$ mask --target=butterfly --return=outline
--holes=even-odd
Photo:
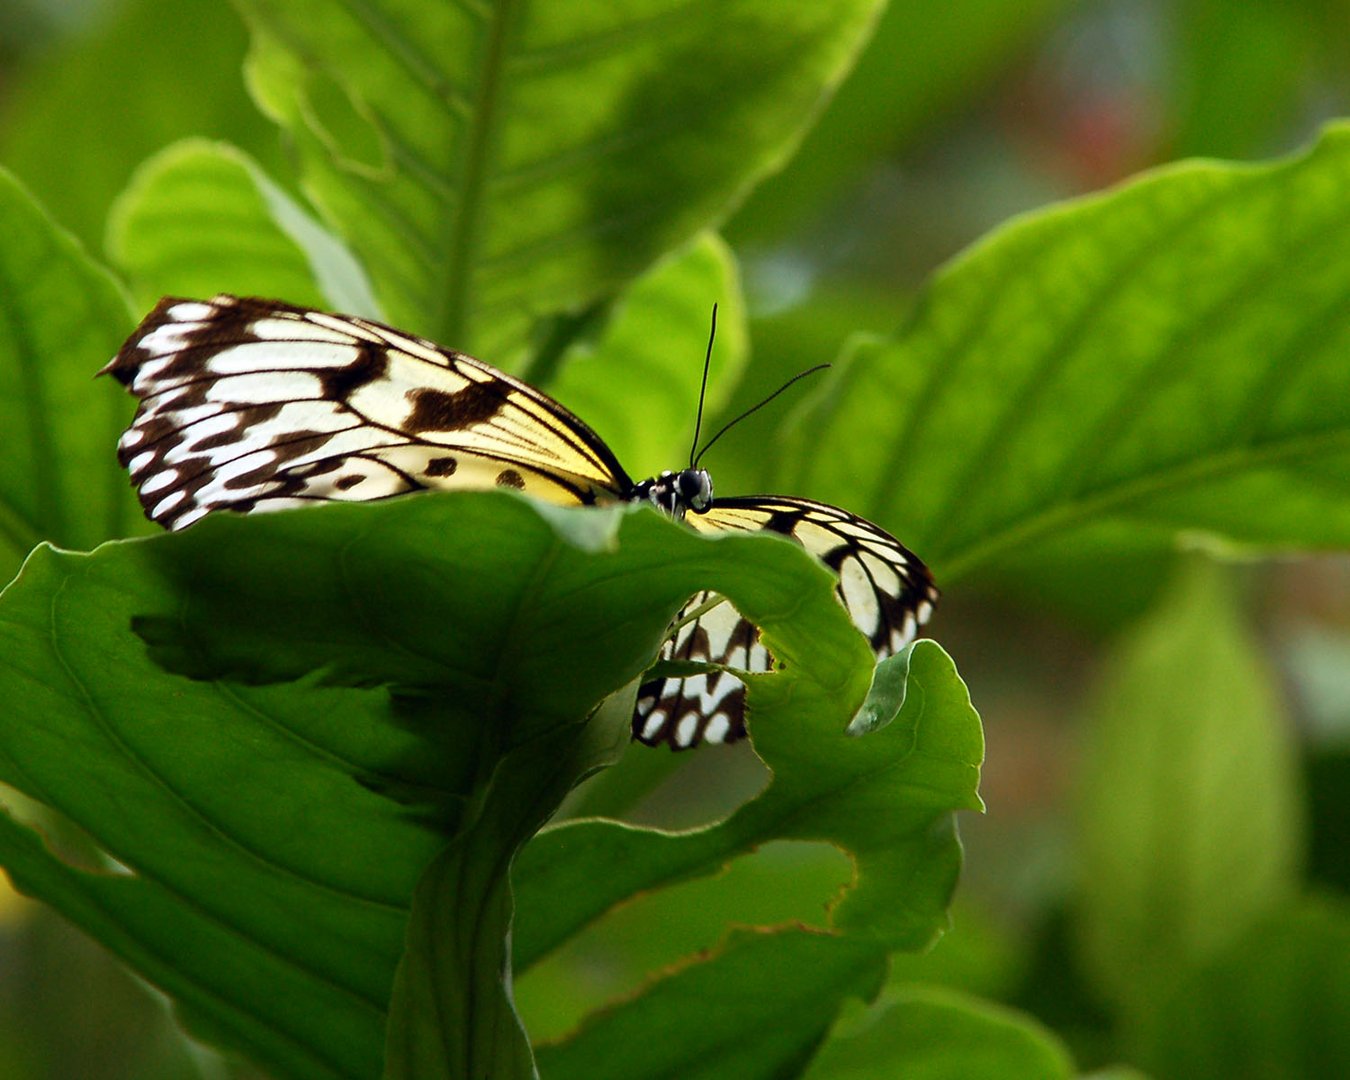
[[[102,372],[116,377],[140,402],[117,447],[148,517],[170,530],[183,529],[213,511],[260,512],[329,501],[377,500],[419,490],[512,488],[560,504],[649,503],[700,531],[772,531],[800,543],[839,575],[838,596],[880,659],[908,645],[931,614],[938,595],[925,564],[882,528],[835,506],[787,496],[714,497],[711,478],[692,453],[689,468],[634,482],[605,443],[582,420],[544,393],[478,360],[365,318],[332,314],[271,300],[220,295],[206,301],[165,297],[145,319]],[[731,743],[745,736],[745,685],[735,671],[769,671],[773,662],[756,629],[726,601],[705,591],[691,598],[678,617],[660,659],[711,665],[701,673],[652,677],[639,688],[632,725],[635,740],[684,750],[702,743]]]

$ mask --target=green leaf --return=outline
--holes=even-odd
[[[1054,1080],[1075,1075],[1070,1055],[1058,1039],[1028,1016],[953,991],[927,987],[909,987],[885,994],[883,1001],[865,1012],[842,1022],[805,1074],[805,1080],[861,1080],[881,1076],[903,1077],[907,1080]]]
[[[1174,23],[1176,34],[1164,89],[1174,97],[1166,113],[1173,119],[1169,150],[1174,155],[1245,156],[1270,150],[1290,130],[1300,128],[1299,113],[1309,107],[1310,88],[1334,73],[1338,65],[1330,54],[1319,58],[1330,71],[1318,72],[1318,51],[1341,37],[1341,14],[1316,2],[1259,1],[1235,6],[1216,0],[1187,0],[1178,6]]]
[[[1154,1025],[1142,1036],[1141,1061],[1159,1076],[1263,1080],[1274,1077],[1332,1077],[1341,1074],[1350,1060],[1350,1032],[1343,1020],[1350,1014],[1350,912],[1343,897],[1312,897],[1264,919],[1205,968],[1177,982],[1153,1014]]]
[[[712,956],[724,943],[728,927],[793,927],[828,931],[830,902],[853,880],[853,861],[831,844],[776,840],[730,862],[721,873],[635,895],[517,977],[514,990],[528,1029],[537,1041],[557,1041],[578,1026],[589,1012],[607,1003],[632,996],[657,973],[678,970],[690,955]],[[952,928],[924,953],[893,953],[888,957],[889,985],[934,983],[974,995],[1005,996],[1025,968],[1024,950],[1013,933],[967,900],[969,890],[960,890],[952,907]],[[720,755],[706,762],[717,780],[730,786],[734,778],[734,764]],[[742,1002],[721,1000],[709,1008],[744,1009]],[[832,1010],[838,1002],[827,993],[822,1004]]]
[[[0,580],[8,580],[30,549],[44,538],[68,547],[88,547],[128,529],[134,501],[112,451],[128,410],[124,397],[92,378],[111,357],[132,325],[127,305],[116,283],[81,250],[75,240],[54,224],[15,179],[0,170],[0,345],[0,432],[4,432],[0,468]]]
[[[1160,523],[1152,526],[1120,519],[1109,519],[1005,553],[994,562],[976,567],[968,580],[970,589],[990,591],[1030,610],[1064,615],[1098,636],[1113,635],[1151,609],[1177,568],[1187,538],[1178,538],[1174,529]],[[1192,537],[1197,544],[1213,538]]]
[[[1170,167],[1103,195],[1025,217],[995,233],[937,275],[896,337],[858,346],[799,431],[786,471],[788,486],[827,496],[891,528],[930,563],[944,586],[1000,555],[1107,521],[1209,534],[1250,545],[1316,547],[1350,544],[1350,396],[1345,393],[1344,355],[1350,340],[1350,228],[1341,195],[1350,165],[1350,126],[1336,124],[1309,153],[1260,168],[1200,162]]]
[[[193,135],[229,140],[273,165],[281,160],[273,131],[247,99],[240,73],[247,42],[238,14],[217,0],[121,0],[95,22],[96,26],[57,47],[6,82],[5,118],[0,127],[0,158],[30,185],[61,223],[72,230],[91,252],[102,249],[107,209],[141,160],[174,140]]]
[[[274,183],[250,157],[231,146],[194,139],[173,144],[141,166],[112,209],[107,242],[112,260],[127,274],[140,307],[148,308],[165,295],[206,298],[222,292],[284,299],[289,302],[376,317],[379,313],[363,274],[349,253]]]
[[[629,895],[719,871],[728,860],[772,839],[828,840],[853,854],[857,880],[833,908],[832,924],[840,933],[855,933],[888,949],[925,947],[942,931],[961,858],[953,811],[982,808],[975,789],[983,747],[978,718],[949,657],[935,642],[923,640],[912,649],[905,706],[893,722],[862,738],[842,736],[845,721],[827,690],[822,698],[798,683],[786,698],[775,679],[754,678],[750,685],[751,729],[756,749],[774,775],[769,789],[723,822],[701,830],[671,833],[594,820],[567,823],[544,831],[524,850],[513,875],[517,892],[516,961],[522,969]]]
[[[581,726],[594,703],[641,673],[663,637],[670,617],[692,590],[715,587],[759,622],[790,670],[762,678],[761,699],[783,682],[783,698],[818,702],[843,749],[881,742],[838,735],[866,692],[870,652],[834,598],[830,574],[796,546],[771,536],[702,537],[643,509],[601,511],[544,507],[505,493],[445,493],[245,518],[219,515],[180,533],[104,546],[89,556],[39,549],[0,602],[0,780],[63,812],[129,872],[94,875],[62,863],[30,830],[0,818],[0,856],[19,887],[46,900],[171,995],[194,1030],[291,1077],[370,1077],[380,1073],[385,1012],[406,938],[461,959],[428,983],[422,957],[399,974],[398,1033],[408,1046],[459,1038],[456,1015],[436,1005],[453,998],[494,1018],[490,1047],[520,1046],[504,986],[497,986],[495,1011],[480,994],[486,971],[504,972],[504,879],[515,847],[626,726],[631,701],[609,715],[609,744]],[[449,870],[465,872],[467,885],[448,929],[435,903]],[[410,930],[409,911],[419,879],[424,882]],[[471,906],[481,899],[488,917],[475,924]],[[930,843],[952,857],[956,851],[940,835]],[[535,789],[540,803],[511,797]]]
[[[712,303],[720,305],[705,415],[710,417],[726,399],[744,367],[749,347],[735,258],[720,238],[708,233],[637,280],[617,304],[603,333],[592,343],[570,349],[558,377],[549,383],[549,391],[595,428],[634,476],[646,476],[685,465],[694,428]],[[711,434],[705,423],[704,438]]]
[[[1091,712],[1084,754],[1077,819],[1080,845],[1079,922],[1084,958],[1100,990],[1130,1012],[1148,1011],[1164,989],[1282,903],[1291,892],[1302,847],[1296,765],[1288,724],[1269,670],[1245,627],[1217,567],[1198,563],[1173,585],[1165,603],[1123,643],[1109,666]]]
[[[877,664],[868,696],[848,727],[850,734],[863,735],[889,724],[902,710],[908,690],[910,658],[914,648],[912,644]]]
[[[508,874],[503,871],[513,853],[553,812],[580,776],[615,760],[630,729],[631,703],[619,694],[616,707],[606,707],[582,736],[568,727],[503,755],[482,808],[424,873],[414,898],[406,943],[391,1001],[384,1077],[415,1080],[485,1076],[526,1080],[535,1075],[533,1056],[517,1016],[509,981],[512,901]]]
[[[803,222],[819,214],[822,203],[857,184],[869,166],[898,155],[973,96],[983,91],[997,70],[1028,45],[1029,40],[1067,0],[958,0],[937,4],[922,0],[891,0],[858,63],[786,168],[759,187],[731,222],[730,233],[735,243],[772,241],[784,233],[800,233]]]
[[[714,429],[764,399],[788,379],[811,366],[838,360],[841,344],[863,332],[885,332],[894,327],[907,305],[907,297],[894,287],[861,286],[851,282],[822,282],[799,304],[776,310],[771,299],[768,314],[755,299],[753,278],[747,283],[752,313],[750,328],[753,356],[729,401],[713,419]],[[763,414],[732,429],[709,456],[708,465],[715,468],[719,492],[783,491],[781,455],[786,451],[794,414],[802,413],[835,375],[826,371],[804,382]],[[792,493],[811,496],[810,490],[802,489]]]
[[[525,971],[518,971],[514,991],[528,1029],[536,1042],[557,1041],[577,1028],[590,1012],[636,994],[657,974],[686,966],[690,956],[711,956],[724,945],[730,927],[791,927],[828,931],[828,906],[853,879],[853,864],[846,854],[830,844],[782,840],[770,842],[728,864],[721,873],[634,895]],[[692,771],[704,766],[721,791],[735,792],[739,753],[692,756]],[[626,754],[619,768],[644,760],[691,762],[691,755]],[[736,803],[750,796],[742,792]]]
[[[540,1073],[547,1080],[634,1080],[675,1076],[697,1080],[754,1080],[797,1075],[824,1035],[844,997],[876,992],[884,972],[884,954],[863,943],[797,930],[771,932],[738,931],[715,957],[688,965],[657,982],[639,996],[594,1016],[571,1038],[539,1049]]]
[[[1082,1080],[1156,1080],[1147,1074],[1130,1066],[1117,1064],[1094,1070],[1090,1073],[1082,1073]]]
[[[942,933],[960,859],[953,811],[980,806],[974,788],[982,747],[977,718],[948,658],[934,642],[914,646],[904,709],[892,723],[859,738],[844,735],[836,696],[821,686],[799,681],[788,691],[780,679],[755,678],[749,686],[754,745],[773,775],[771,786],[725,821],[697,831],[671,833],[602,821],[576,821],[542,831],[524,850],[513,873],[518,909],[515,944],[517,968],[526,967],[619,901],[720,871],[728,861],[773,839],[825,840],[847,851],[853,863],[852,881],[830,904],[827,928],[734,933],[699,964],[680,966],[636,996],[591,1016],[575,1033],[541,1051],[540,1066],[545,1077],[590,1076],[773,1077],[805,1064],[845,998],[876,993],[892,948],[920,948]],[[744,924],[756,907],[744,898],[722,909],[731,924]],[[632,1047],[616,1059],[613,1046]]]
[[[755,182],[786,160],[811,116],[850,66],[880,8],[879,0],[842,0],[786,7],[771,0],[735,0],[705,8],[651,0],[615,5],[527,5],[505,0],[469,6],[412,6],[377,0],[357,10],[326,0],[239,0],[254,35],[248,73],[256,100],[295,142],[307,194],[368,267],[380,302],[394,323],[504,362],[520,350],[534,318],[582,308],[616,291],[658,257],[721,219]]]
[[[958,891],[951,914],[952,927],[931,949],[919,954],[893,954],[890,960],[888,987],[902,989],[918,984],[943,987],[975,996],[1006,998],[1024,977],[1029,961],[1029,941],[1013,927],[1005,924],[1003,912],[992,910],[994,905],[968,887]]]

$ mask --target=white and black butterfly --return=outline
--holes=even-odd
[[[907,645],[930,616],[938,594],[923,563],[884,530],[839,508],[781,495],[713,499],[711,477],[697,466],[634,483],[604,442],[581,420],[541,391],[472,358],[360,317],[329,314],[273,301],[220,295],[208,301],[166,298],[149,314],[106,368],[140,400],[137,415],[119,442],[119,459],[129,471],[148,517],[171,530],[186,527],[212,511],[260,512],[326,501],[369,501],[419,490],[512,487],[557,504],[648,502],[699,530],[771,530],[800,542],[840,576],[838,595],[880,659]],[[744,684],[732,670],[655,678],[640,687],[632,734],[643,743],[685,749],[703,742],[732,742],[744,736]],[[767,671],[773,663],[756,630],[725,601],[704,592],[687,603],[661,659],[700,662],[746,671]]]

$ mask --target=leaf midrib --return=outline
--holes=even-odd
[[[440,281],[433,300],[432,337],[440,341],[470,342],[468,314],[471,297],[471,263],[481,221],[487,172],[496,128],[496,119],[500,103],[508,32],[519,9],[519,0],[497,0],[486,20],[486,39],[477,90],[469,116],[467,138],[462,141],[459,198],[448,218],[444,245],[448,256],[441,265]]]
[[[1172,494],[1187,487],[1240,472],[1310,460],[1337,451],[1350,451],[1350,426],[1227,450],[1152,469],[1127,480],[1024,515],[955,549],[954,553],[931,552],[929,558],[939,567],[944,584],[958,580],[973,569],[1012,548],[1022,546],[1057,530],[1065,531],[1108,518],[1111,513],[1159,495]]]

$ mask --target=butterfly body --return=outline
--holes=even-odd
[[[655,477],[639,482],[624,496],[628,502],[648,502],[676,520],[683,520],[688,511],[698,514],[706,513],[713,506],[713,492],[711,478],[707,471],[691,467],[678,473],[668,470]]]
[[[119,458],[136,485],[147,516],[169,529],[184,528],[212,511],[258,512],[328,501],[371,501],[419,490],[510,487],[564,506],[639,501],[703,531],[771,530],[802,543],[840,576],[839,597],[880,656],[889,655],[912,639],[938,597],[924,564],[885,531],[839,508],[784,496],[749,496],[714,500],[711,476],[694,466],[634,483],[605,442],[579,418],[539,390],[473,358],[364,318],[329,314],[269,300],[220,296],[207,301],[166,298],[149,314],[105,369],[140,399],[136,418],[119,443]],[[756,630],[721,599],[700,593],[686,607],[661,657],[720,665],[704,674],[652,679],[640,688],[633,726],[635,739],[682,749],[704,742],[732,742],[744,735],[744,685],[733,670],[768,670],[773,663]]]

